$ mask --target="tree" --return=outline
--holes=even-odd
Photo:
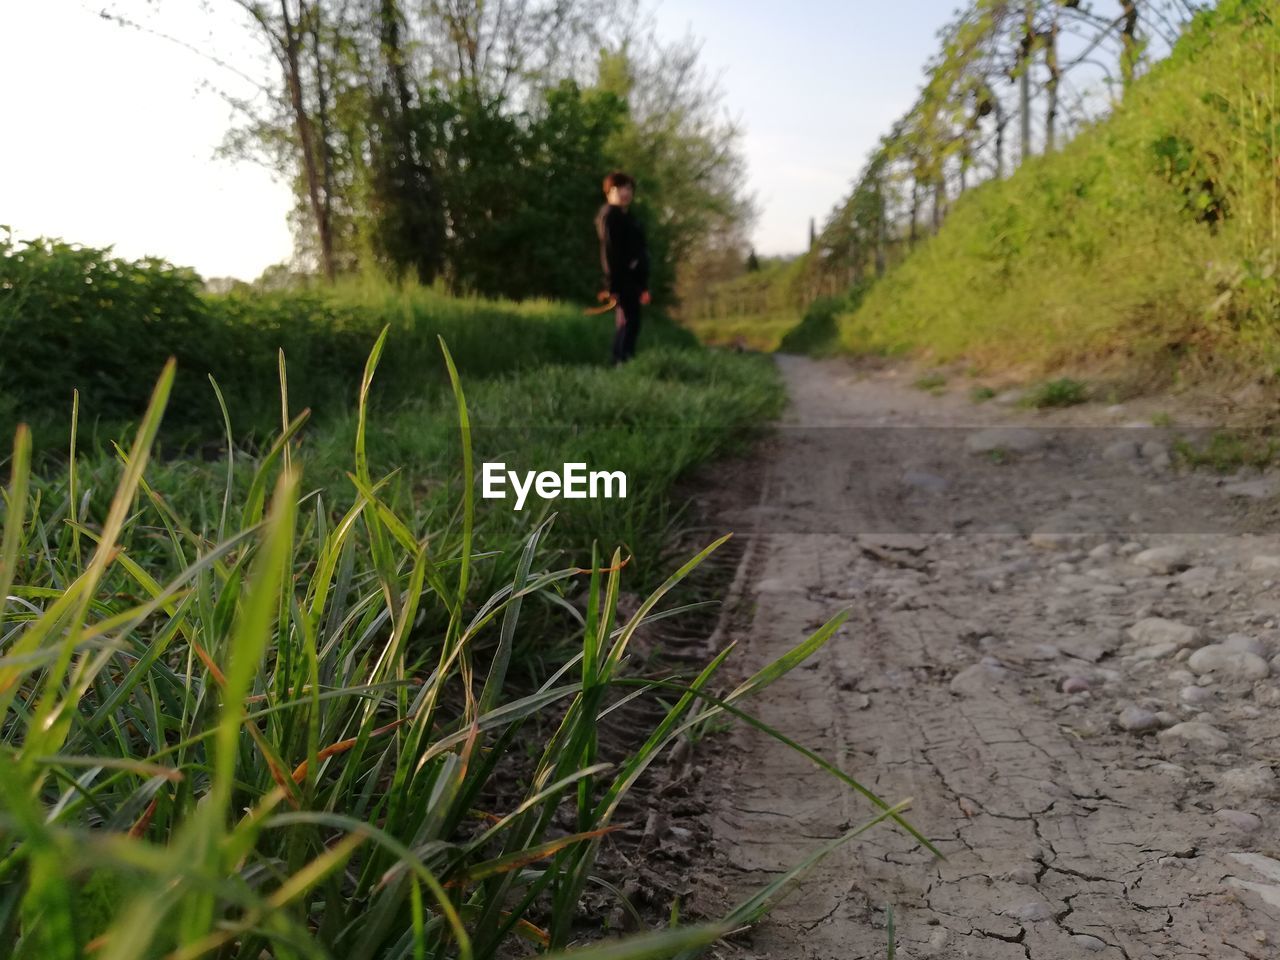
[[[537,296],[582,300],[593,294],[600,269],[592,220],[599,205],[601,171],[609,168],[607,141],[625,121],[625,105],[609,92],[582,89],[569,80],[547,93],[536,113],[509,115],[472,97],[433,100],[435,134],[441,146],[439,168],[448,224],[449,279],[459,290],[518,298]]]
[[[1023,160],[1031,156],[1032,151],[1031,140],[1032,113],[1031,108],[1031,84],[1033,55],[1036,44],[1037,36],[1035,21],[1036,9],[1034,0],[1024,0],[1024,26],[1019,48],[1019,62],[1017,70],[1019,83],[1020,155]]]
[[[1046,90],[1045,127],[1045,146],[1046,152],[1054,151],[1056,139],[1056,125],[1059,101],[1059,90],[1062,78],[1058,55],[1059,24],[1055,5],[1052,19],[1047,31],[1041,34],[1041,41],[1045,50],[1045,63],[1048,75],[1045,86]]]
[[[663,300],[675,296],[675,265],[692,262],[701,248],[715,250],[741,245],[741,234],[754,215],[753,200],[744,193],[745,171],[739,148],[741,128],[724,114],[722,89],[701,69],[698,44],[691,38],[666,44],[650,31],[634,31],[618,49],[601,54],[597,70],[597,85],[626,103],[627,119],[611,138],[607,149],[613,165],[629,171],[638,179],[637,209],[645,221],[653,266],[650,283],[655,297]]]
[[[591,224],[602,174],[613,166],[628,169],[641,181],[638,208],[649,227],[654,297],[673,298],[678,265],[693,264],[701,252],[739,251],[752,208],[741,187],[744,177],[736,124],[723,115],[721,91],[702,71],[696,42],[662,42],[631,0],[197,0],[205,8],[234,5],[265,45],[278,79],[270,83],[266,106],[238,102],[243,120],[227,136],[223,153],[263,160],[292,183],[297,201],[291,215],[297,261],[330,279],[346,271],[369,270],[428,283],[440,278],[460,289],[511,296],[591,296],[598,265]]]
[[[232,0],[246,11],[267,40],[281,68],[284,90],[292,115],[301,168],[319,245],[321,270],[331,283],[336,275],[333,234],[332,166],[329,145],[328,88],[321,43],[322,9],[320,2],[281,0],[275,10],[260,0]],[[312,105],[307,104],[307,87],[312,91]],[[306,45],[308,38],[312,41],[310,49]],[[309,65],[310,75],[304,73]]]
[[[466,89],[486,105],[503,107],[511,102],[524,109],[536,105],[547,91],[565,80],[585,81],[592,71],[597,50],[613,45],[612,32],[618,24],[633,24],[637,14],[636,0],[502,0],[496,3],[483,0],[422,0],[417,4],[419,32],[422,38],[420,73],[437,73],[446,87]]]
[[[443,204],[431,165],[432,141],[409,74],[404,41],[404,17],[397,0],[376,0],[378,33],[377,86],[369,105],[369,210],[372,247],[385,272],[397,277],[410,270],[422,284],[431,284],[445,261],[445,220]]]

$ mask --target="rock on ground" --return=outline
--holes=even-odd
[[[1256,680],[1266,678],[1270,673],[1269,663],[1254,653],[1218,644],[1203,647],[1192,654],[1187,662],[1193,672],[1200,675],[1211,674],[1221,677],[1238,680]]]
[[[1199,646],[1201,639],[1199,631],[1190,625],[1159,617],[1148,617],[1139,621],[1129,628],[1127,632],[1128,636],[1139,644],[1151,645],[1160,644],[1172,644],[1174,648]]]
[[[1191,565],[1188,551],[1184,548],[1170,545],[1147,549],[1133,556],[1133,563],[1147,568],[1158,574],[1167,574],[1186,569]]]

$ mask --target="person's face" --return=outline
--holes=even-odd
[[[629,206],[632,201],[633,195],[633,187],[630,185],[615,186],[610,188],[608,199],[611,204],[624,207]]]

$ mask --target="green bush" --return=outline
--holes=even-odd
[[[46,240],[15,245],[11,235],[0,236],[0,391],[12,398],[19,414],[26,416],[52,409],[64,416],[70,408],[71,388],[78,386],[100,415],[137,417],[144,408],[153,378],[169,355],[198,356],[204,350],[217,351],[214,341],[222,339],[198,291],[200,282],[196,274],[152,258],[133,262],[109,257],[109,252]]]
[[[829,356],[839,352],[840,346],[839,318],[841,314],[857,309],[875,283],[875,279],[871,278],[854,285],[848,292],[840,296],[821,297],[809,304],[800,322],[783,337],[778,347],[778,352],[800,354],[817,357]]]
[[[1280,440],[1271,435],[1270,430],[1214,430],[1207,442],[1202,439],[1198,443],[1185,437],[1175,438],[1174,452],[1180,460],[1192,467],[1207,467],[1224,474],[1236,471],[1246,466],[1263,469],[1273,464],[1280,449]]]
[[[938,395],[946,391],[947,379],[945,375],[939,372],[934,372],[917,379],[913,384],[915,388]]]

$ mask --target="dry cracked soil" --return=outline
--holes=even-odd
[[[1280,535],[1271,513],[1275,478],[1259,471],[1228,477],[1181,469],[1169,454],[1177,434],[1203,424],[1189,415],[1162,429],[1151,427],[1153,406],[1097,404],[1053,412],[1019,409],[1004,398],[977,406],[958,388],[939,397],[913,387],[906,369],[780,358],[792,401],[781,426],[752,459],[758,496],[723,495],[720,522],[747,540],[731,607],[716,640],[735,640],[743,672],[777,658],[842,609],[850,618],[819,654],[753,701],[751,709],[891,801],[912,798],[908,819],[945,855],[939,860],[898,827],[880,825],[824,860],[762,921],[714,948],[718,957],[833,960],[888,957],[891,910],[898,958],[1280,958],[1280,789]],[[697,880],[692,903],[709,916],[717,913],[874,812],[869,803],[804,757],[741,724],[723,740],[706,778],[713,865]]]

